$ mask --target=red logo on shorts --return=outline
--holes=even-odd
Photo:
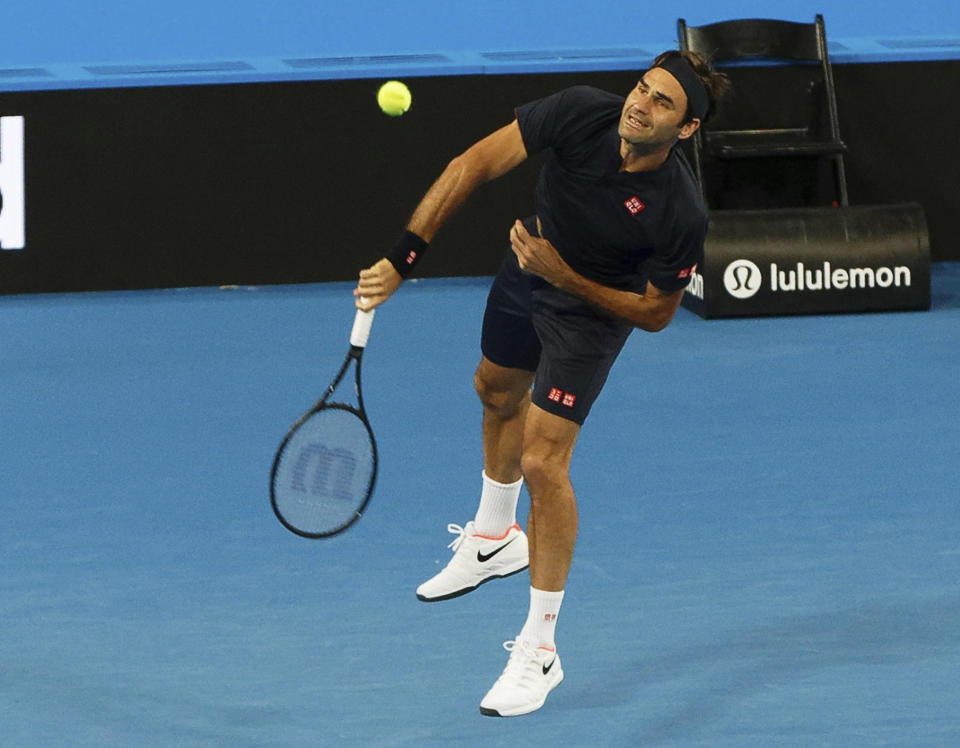
[[[635,215],[644,210],[645,206],[636,196],[632,196],[624,202],[624,205],[631,214]]]
[[[547,397],[550,401],[558,403],[570,408],[574,406],[576,400],[576,396],[570,393],[566,393],[556,387],[550,389]]]

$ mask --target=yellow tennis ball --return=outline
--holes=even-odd
[[[410,108],[412,100],[412,96],[407,86],[401,82],[394,79],[383,84],[379,89],[377,93],[377,100],[380,107],[383,112],[391,116],[400,116]]]

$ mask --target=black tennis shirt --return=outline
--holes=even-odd
[[[653,171],[622,172],[618,126],[625,98],[588,86],[576,86],[516,108],[516,116],[528,155],[543,153],[544,161],[536,191],[535,206],[544,234],[575,272],[606,286],[643,293],[648,280],[659,289],[669,293],[685,287],[695,266],[702,262],[704,240],[707,228],[707,213],[694,174],[681,150],[674,146],[664,164]]]

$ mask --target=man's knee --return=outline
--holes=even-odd
[[[515,414],[529,401],[532,373],[519,370],[512,370],[497,366],[484,359],[478,367],[474,376],[474,388],[484,407],[497,413],[502,417],[509,417]]]
[[[553,482],[556,478],[552,471],[553,470],[548,455],[539,450],[532,449],[526,444],[521,456],[521,471],[529,487],[546,486]]]
[[[529,486],[541,486],[545,489],[555,488],[569,483],[569,468],[576,439],[579,432],[579,426],[575,423],[548,413],[533,405],[525,425],[523,451],[521,457],[521,470]]]

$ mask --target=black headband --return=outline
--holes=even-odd
[[[680,54],[668,57],[657,66],[669,72],[677,79],[687,96],[689,111],[692,117],[703,120],[709,107],[709,96],[701,80],[692,67]]]

